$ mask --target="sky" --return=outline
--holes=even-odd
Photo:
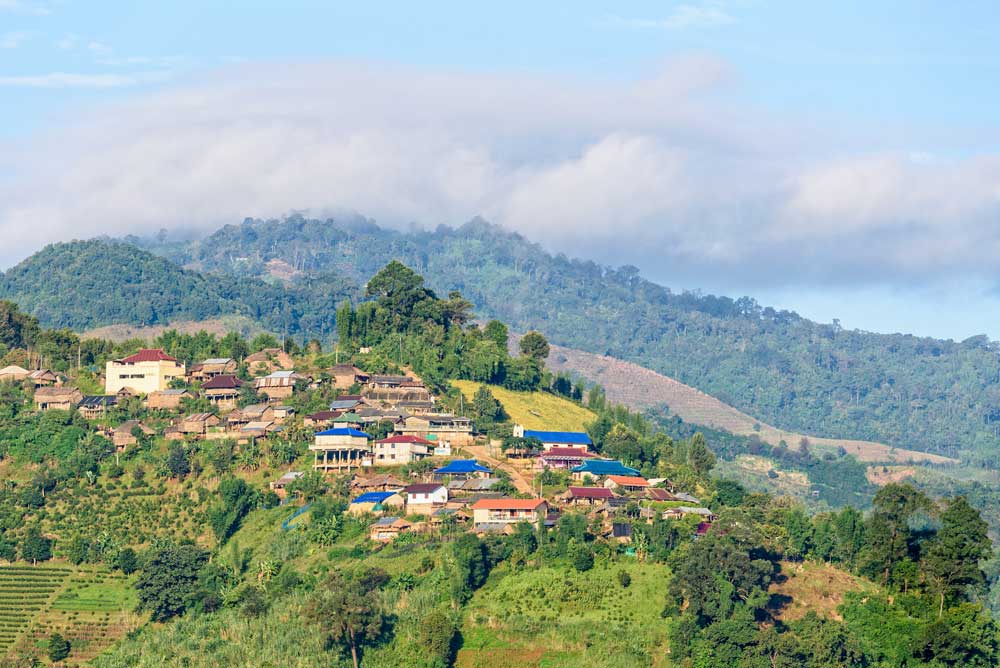
[[[9,267],[51,241],[172,229],[201,233],[250,217],[278,217],[297,210],[319,217],[354,210],[391,227],[458,225],[477,214],[523,234],[548,249],[613,265],[634,264],[648,277],[671,287],[755,298],[818,320],[874,331],[900,331],[959,339],[982,333],[1000,339],[1000,48],[1000,5],[994,2],[891,1],[823,3],[705,0],[674,2],[457,3],[215,2],[128,3],[63,0],[0,0],[0,268]]]

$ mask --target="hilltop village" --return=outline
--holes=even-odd
[[[702,433],[673,439],[643,415],[608,402],[597,384],[546,369],[550,345],[537,330],[514,337],[501,321],[477,322],[461,293],[438,298],[411,269],[394,261],[369,280],[363,302],[336,307],[337,339],[329,342],[257,335],[165,332],[154,340],[107,341],[44,328],[9,302],[0,303],[0,656],[12,666],[63,665],[127,666],[276,665],[294,652],[304,665],[400,666],[549,665],[641,666],[995,666],[998,633],[983,599],[988,576],[981,565],[992,551],[985,522],[963,497],[934,500],[908,484],[886,483],[866,513],[848,506],[811,514],[795,499],[756,492],[716,473],[717,457]]]

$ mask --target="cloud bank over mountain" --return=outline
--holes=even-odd
[[[899,151],[869,153],[851,149],[837,128],[794,122],[741,101],[738,79],[727,63],[707,56],[668,61],[655,76],[633,81],[570,80],[554,76],[431,70],[346,61],[281,65],[244,64],[121,102],[76,112],[52,132],[6,147],[0,160],[0,265],[10,265],[47,242],[103,234],[148,233],[164,227],[210,229],[248,217],[280,216],[294,209],[316,215],[350,208],[393,226],[458,224],[478,214],[560,250],[619,264],[629,262],[692,281],[725,273],[731,282],[749,286],[911,284],[996,275],[1000,269],[1000,154],[942,158]]]

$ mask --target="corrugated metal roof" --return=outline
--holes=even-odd
[[[592,445],[592,441],[589,435],[584,432],[541,431],[539,430],[524,430],[524,438],[535,438],[544,443],[572,444],[573,445]]]

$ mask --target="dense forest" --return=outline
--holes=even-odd
[[[517,330],[539,329],[555,343],[634,361],[691,385],[779,427],[834,437],[868,439],[960,457],[984,467],[996,464],[997,429],[1000,419],[1000,363],[996,344],[981,336],[957,343],[902,334],[876,334],[812,322],[792,312],[763,307],[750,297],[735,299],[686,292],[678,294],[642,278],[634,267],[611,268],[550,253],[516,235],[477,219],[461,227],[402,233],[381,228],[366,219],[312,220],[296,216],[283,220],[248,220],[192,242],[128,239],[177,264],[200,272],[232,301],[215,300],[210,309],[178,305],[160,319],[220,312],[257,313],[268,328],[330,338],[334,325],[312,306],[323,303],[322,290],[334,288],[338,297],[355,293],[347,282],[362,283],[390,259],[399,259],[425,276],[430,287],[443,294],[456,289],[479,305],[481,316],[502,319]],[[155,264],[145,254],[137,255],[155,271],[117,274],[126,261],[105,259],[88,244],[54,246],[13,269],[0,281],[0,295],[16,300],[48,325],[86,326],[120,321],[149,322],[148,308],[129,301],[130,291],[103,288],[107,281],[129,287],[160,276],[180,296],[170,263]],[[58,253],[56,289],[41,279],[56,258]],[[277,297],[279,288],[261,281],[283,284],[290,297]],[[74,262],[74,255],[96,254],[91,262]],[[232,288],[221,275],[241,278]],[[117,253],[138,253],[115,245]]]

